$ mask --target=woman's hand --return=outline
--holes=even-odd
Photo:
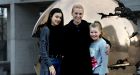
[[[53,65],[49,67],[50,75],[56,75],[56,71]]]
[[[106,46],[107,51],[106,52],[106,53],[108,56],[111,50],[110,49],[110,45],[108,43]]]

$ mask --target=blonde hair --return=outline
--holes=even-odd
[[[84,12],[84,9],[82,5],[80,4],[75,4],[74,6],[73,4],[72,11],[73,12],[75,8],[83,9]]]
[[[94,21],[94,23],[90,24],[90,26],[88,27],[93,28],[97,27],[101,33],[99,37],[101,38],[103,34],[102,31],[102,24],[98,21]]]

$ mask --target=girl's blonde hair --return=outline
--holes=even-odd
[[[94,23],[90,24],[90,26],[88,27],[93,28],[97,27],[101,33],[99,37],[101,38],[103,34],[102,31],[102,24],[98,21],[94,21]]]

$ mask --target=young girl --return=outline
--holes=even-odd
[[[94,42],[91,42],[89,50],[90,50],[90,52],[92,67],[93,75],[106,75],[108,72],[108,66],[107,68],[108,62],[108,55],[106,54],[107,50],[106,47],[106,42],[102,37],[102,27],[100,22],[98,21],[93,22],[95,23],[90,24],[90,36],[93,41]]]

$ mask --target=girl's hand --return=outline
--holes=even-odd
[[[49,67],[50,75],[56,75],[56,71],[53,65]]]

